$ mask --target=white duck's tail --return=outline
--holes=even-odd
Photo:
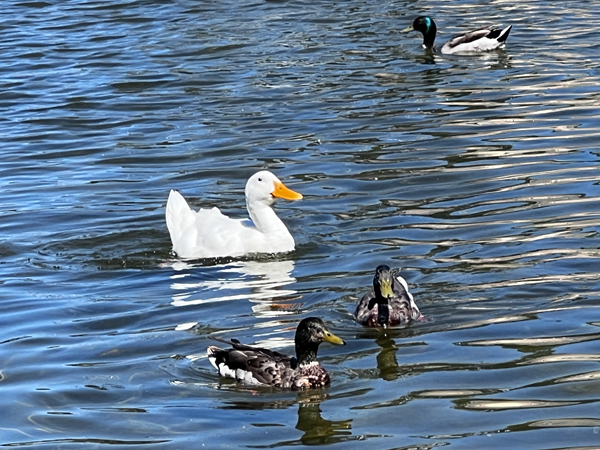
[[[166,210],[166,220],[174,250],[177,254],[181,243],[185,230],[190,228],[194,221],[194,212],[180,193],[174,190],[171,190],[167,203]]]

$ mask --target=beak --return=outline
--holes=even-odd
[[[274,197],[280,198],[288,200],[299,200],[303,198],[302,195],[286,187],[283,183],[279,181],[274,182],[275,187],[274,191],[270,194]]]
[[[410,26],[400,31],[403,33],[407,33],[413,31],[414,31],[413,25],[410,25]]]
[[[337,345],[346,345],[346,342],[332,333],[326,330],[325,330],[323,334],[323,340],[330,343]]]
[[[386,276],[379,280],[379,282],[380,290],[383,297],[388,299],[394,297],[394,293],[392,287],[392,281],[390,277],[391,276]]]

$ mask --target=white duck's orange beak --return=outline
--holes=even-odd
[[[299,200],[303,198],[301,194],[294,191],[286,187],[282,182],[278,181],[274,181],[275,190],[270,194],[274,197],[289,200]]]

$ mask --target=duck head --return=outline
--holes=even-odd
[[[310,317],[302,320],[299,324],[296,331],[295,338],[296,356],[299,364],[306,364],[316,360],[316,356],[319,345],[323,342],[328,342],[337,345],[346,345],[346,342],[334,334],[329,330],[321,319],[314,317]]]
[[[272,173],[268,171],[260,171],[253,175],[247,182],[245,189],[246,198],[248,202],[261,202],[269,204],[272,204],[275,198],[281,198],[289,200],[298,200],[302,199],[302,195],[288,188]]]
[[[375,275],[373,281],[373,285],[375,294],[378,301],[379,302],[387,303],[387,300],[394,297],[394,294],[392,286],[393,282],[393,273],[389,266],[385,265],[381,265],[376,268]]]
[[[414,31],[420,31],[423,35],[423,47],[426,49],[434,49],[434,43],[437,31],[437,28],[434,20],[429,17],[425,16],[419,16],[414,20],[412,25],[402,30],[403,33],[406,33]]]

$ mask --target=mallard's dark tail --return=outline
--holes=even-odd
[[[509,25],[509,26],[503,29],[497,38],[498,42],[505,42],[507,39],[511,30],[512,26],[513,25]]]
[[[218,371],[219,369],[219,364],[227,362],[228,351],[215,346],[208,346],[207,351],[207,355],[210,362]]]

